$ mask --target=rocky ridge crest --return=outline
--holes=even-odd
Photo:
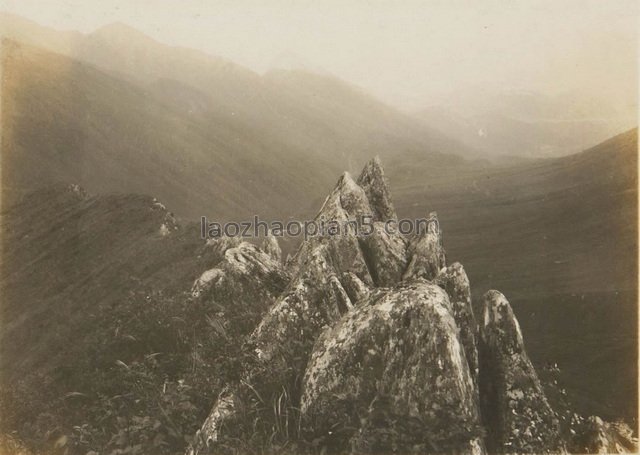
[[[371,216],[375,226],[370,236],[356,236],[352,231],[335,236],[312,237],[302,243],[296,254],[283,265],[276,238],[266,239],[261,248],[231,239],[214,240],[207,247],[219,257],[216,268],[206,271],[193,285],[193,297],[207,299],[217,295],[231,296],[239,305],[259,305],[265,313],[244,349],[246,355],[241,379],[226,386],[195,438],[189,454],[244,452],[246,441],[262,434],[272,447],[295,453],[557,453],[570,449],[584,452],[628,450],[636,442],[613,425],[596,418],[587,419],[578,438],[565,434],[526,352],[519,324],[507,299],[497,290],[484,294],[482,321],[478,326],[472,309],[469,279],[460,263],[447,266],[437,214],[431,212],[427,229],[408,237],[383,230],[384,221],[397,218],[379,160],[369,161],[356,181],[346,172],[326,199],[316,219],[361,222],[363,216]]]

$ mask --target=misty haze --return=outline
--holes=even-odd
[[[2,154],[0,372],[0,453],[75,455],[168,454],[623,453],[638,452],[638,192],[638,3],[631,1],[431,1],[215,2],[6,0],[0,5]],[[370,220],[371,235],[320,235],[202,236],[201,218],[220,226],[262,220],[271,226],[329,221],[346,225]],[[407,235],[384,228],[403,219],[430,221]]]

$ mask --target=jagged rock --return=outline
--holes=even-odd
[[[407,266],[406,255],[406,242],[403,236],[398,233],[390,233],[385,230],[384,223],[376,221],[373,225],[373,230],[372,234],[360,238],[360,242],[363,253],[373,280],[376,285],[382,287],[392,286],[400,281]]]
[[[218,263],[194,282],[194,292],[201,298],[232,298],[240,302],[254,302],[266,310],[243,350],[244,369],[239,382],[227,384],[195,439],[189,453],[247,452],[247,447],[274,447],[290,443],[286,436],[279,440],[283,428],[302,427],[304,450],[314,453],[338,452],[367,453],[483,453],[486,447],[491,453],[544,453],[564,451],[559,425],[525,349],[518,323],[506,298],[496,290],[485,294],[482,326],[478,332],[471,305],[469,282],[463,267],[457,263],[447,267],[437,215],[432,212],[427,229],[407,240],[384,231],[382,221],[395,216],[379,162],[375,159],[367,165],[357,183],[345,172],[323,205],[315,221],[362,224],[364,215],[374,217],[374,231],[365,239],[348,230],[338,235],[317,235],[305,240],[283,271],[271,246],[264,242],[261,249],[227,239],[217,241],[204,248]],[[618,450],[634,440],[619,427],[596,420],[573,441],[587,451]]]
[[[409,257],[409,263],[403,276],[404,280],[421,277],[431,280],[435,277],[442,268],[446,266],[445,253],[442,244],[442,237],[436,212],[431,212],[429,216],[429,221],[426,229],[418,233],[411,238],[407,249],[407,253]]]
[[[224,259],[224,255],[227,250],[239,246],[243,241],[238,237],[222,236],[218,238],[207,239],[207,240],[199,252],[199,257],[203,259],[205,263],[211,266],[215,265]]]
[[[193,297],[214,298],[218,300],[235,301],[237,305],[259,305],[266,309],[275,299],[284,288],[289,278],[280,265],[270,256],[255,246],[246,242],[241,242],[238,246],[225,249],[222,260],[213,268],[206,271],[194,282],[191,292]],[[231,245],[226,241],[225,245]]]
[[[304,377],[301,404],[303,425],[309,436],[330,453],[342,453],[351,449],[357,453],[446,453],[470,452],[481,448],[479,411],[476,391],[446,293],[440,288],[425,281],[416,281],[394,289],[377,291],[347,314],[333,327],[326,330],[317,341]]]
[[[638,442],[637,438],[633,437],[633,433],[630,427],[622,422],[610,423],[603,421],[600,417],[592,416],[582,423],[572,442],[571,452],[576,453],[596,453],[600,454],[621,453],[638,453]]]
[[[272,257],[273,260],[278,263],[282,263],[282,251],[278,242],[276,238],[272,234],[268,234],[264,239],[262,243],[261,248],[265,253]]]
[[[329,261],[335,265],[336,269],[342,271],[353,270],[356,275],[366,283],[373,284],[367,265],[362,255],[354,232],[349,231],[336,235],[313,236],[306,241],[302,243],[291,263],[290,267],[294,272],[300,269],[308,259],[314,255],[314,251],[321,245],[325,246]],[[371,209],[365,193],[353,180],[349,173],[345,172],[338,181],[334,189],[325,200],[321,209],[315,219],[316,223],[322,223],[326,225],[330,222],[335,222],[342,226],[347,226],[347,223],[360,223],[363,216],[371,215]]]
[[[196,441],[192,448],[192,454],[208,453],[218,450],[220,445],[232,445],[253,431],[250,427],[244,427],[235,410],[241,408],[256,409],[262,407],[260,400],[270,400],[273,394],[282,392],[283,388],[295,396],[299,380],[299,372],[303,371],[314,342],[323,327],[338,318],[351,307],[350,299],[337,278],[337,271],[328,253],[331,249],[325,244],[320,244],[306,257],[288,288],[269,310],[252,335],[253,352],[248,352],[242,381],[238,384],[231,385],[218,400],[207,420],[196,436]],[[272,416],[268,409],[263,419],[267,422]],[[241,407],[229,403],[242,403]],[[227,429],[221,434],[222,426]]]
[[[232,422],[240,422],[234,410],[240,406],[230,407],[228,403],[243,403],[243,407],[257,408],[261,405],[256,402],[256,394],[267,399],[274,393],[281,393],[283,386],[295,400],[299,394],[300,373],[304,370],[314,343],[322,328],[340,318],[353,305],[349,296],[339,280],[346,273],[350,273],[368,285],[374,285],[354,231],[338,235],[313,236],[303,243],[288,267],[293,277],[286,290],[271,307],[252,335],[253,352],[248,352],[243,380],[238,384],[230,385],[224,395],[218,400],[205,424],[198,433],[191,453],[206,453],[223,444],[229,444],[254,430]],[[335,188],[326,199],[317,217],[316,221],[358,222],[360,216],[372,213],[363,190],[353,180],[346,172],[339,180]],[[230,430],[221,435],[220,430],[223,426]],[[264,416],[265,421],[272,417]]]
[[[450,266],[442,269],[435,279],[435,283],[444,289],[448,294],[452,307],[453,315],[460,332],[460,338],[465,350],[466,357],[473,379],[477,382],[479,371],[477,346],[476,342],[477,334],[477,324],[473,313],[469,280],[462,265],[456,262]]]
[[[368,297],[371,291],[369,287],[359,278],[354,273],[350,272],[344,272],[342,276],[341,282],[351,301],[354,305],[360,301]]]
[[[383,222],[393,219],[398,219],[393,205],[384,173],[379,157],[376,157],[367,163],[357,180],[357,184],[363,189],[370,203],[373,210],[374,220]]]
[[[491,453],[553,453],[563,451],[558,419],[549,404],[534,368],[525,351],[521,330],[508,301],[499,291],[487,291],[483,298],[483,321],[480,328],[480,376],[479,380],[482,411],[487,430],[487,447]]]

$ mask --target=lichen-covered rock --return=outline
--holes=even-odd
[[[193,284],[191,292],[193,297],[199,297],[213,293],[218,300],[235,300],[238,304],[253,305],[258,302],[268,305],[276,298],[290,279],[279,263],[266,253],[255,246],[246,242],[242,242],[235,247],[231,247],[232,242],[223,242],[226,248],[222,249],[220,245],[215,245],[218,254],[223,251],[222,258],[215,267],[204,272]]]
[[[558,419],[548,402],[534,368],[525,351],[521,330],[508,301],[499,291],[487,291],[483,298],[483,319],[480,329],[480,376],[479,380],[482,412],[484,421],[487,427],[487,446],[490,453],[552,453],[564,451]]]
[[[204,262],[210,266],[215,265],[224,259],[224,254],[228,249],[236,247],[240,245],[243,241],[238,237],[234,237],[223,236],[216,238],[208,239],[201,249],[200,248],[199,256]]]
[[[356,275],[366,283],[373,284],[368,268],[358,244],[358,239],[347,223],[361,224],[363,216],[371,216],[371,209],[365,193],[353,180],[349,173],[345,173],[338,181],[334,189],[325,200],[322,207],[314,221],[319,225],[323,223],[326,227],[331,222],[335,222],[342,227],[346,227],[345,231],[335,235],[313,236],[302,243],[288,267],[294,274],[305,266],[305,262],[315,255],[318,247],[324,245],[328,261],[334,265],[336,269],[342,271],[353,270]]]
[[[406,242],[403,236],[398,233],[390,233],[385,230],[384,223],[380,222],[373,222],[373,231],[370,235],[362,236],[360,239],[361,248],[370,273],[375,284],[380,287],[388,287],[400,282],[407,265],[406,256]]]
[[[465,350],[466,357],[473,379],[477,382],[479,371],[477,346],[476,342],[477,334],[477,324],[473,313],[469,280],[462,265],[456,262],[450,266],[442,269],[436,277],[435,282],[447,292],[452,306],[453,315],[460,332],[460,338]]]
[[[398,219],[393,205],[384,173],[379,157],[376,157],[367,163],[357,180],[357,184],[364,190],[373,211],[374,221],[379,221],[383,222],[393,219]]]
[[[268,255],[276,262],[281,265],[282,261],[282,251],[276,237],[269,233],[264,239],[261,245],[261,249]]]
[[[446,266],[445,253],[442,244],[442,236],[437,215],[434,211],[429,215],[427,228],[418,233],[411,238],[407,250],[407,254],[409,258],[409,263],[403,276],[403,280],[422,277],[430,280],[434,279],[442,268]]]
[[[293,400],[297,400],[301,373],[306,365],[312,347],[322,328],[333,323],[354,305],[340,281],[342,277],[352,275],[366,287],[374,285],[355,231],[344,231],[337,235],[314,236],[305,241],[287,267],[293,277],[285,290],[271,307],[255,330],[251,338],[252,352],[247,352],[245,368],[242,382],[228,387],[222,403],[216,404],[206,423],[197,434],[192,454],[219,450],[220,445],[232,445],[234,440],[245,438],[255,429],[228,422],[238,422],[236,410],[227,403],[243,403],[245,408],[257,409],[263,407],[257,398],[270,400],[273,394],[281,393],[284,388]],[[318,222],[338,221],[343,227],[346,222],[361,222],[361,216],[372,213],[368,199],[362,188],[355,183],[349,174],[345,173],[339,180],[335,188],[327,198],[316,218]],[[268,411],[255,417],[268,426],[273,414]],[[223,426],[230,430],[223,434],[220,430]],[[219,411],[222,405],[226,412]],[[358,284],[359,292],[364,291]],[[352,278],[350,284],[356,283]]]
[[[602,454],[625,453],[638,453],[638,442],[637,438],[633,436],[633,432],[629,426],[621,422],[609,423],[596,416],[591,416],[579,425],[578,431],[572,441],[570,449],[574,453],[592,453]]]
[[[356,304],[360,301],[366,299],[370,295],[371,289],[357,276],[352,272],[344,272],[341,279],[341,282],[350,299],[353,304]]]
[[[446,293],[441,288],[423,281],[415,281],[391,290],[378,290],[348,313],[333,327],[326,330],[317,341],[304,377],[301,404],[303,424],[308,436],[331,453],[341,453],[346,451],[387,453],[472,452],[474,447],[482,447],[479,441],[480,429],[478,401],[476,391]]]
[[[396,217],[378,159],[366,165],[357,183],[346,172],[324,202],[315,222],[362,225],[365,216],[373,220],[374,231],[365,238],[343,228],[338,235],[315,235],[305,240],[283,269],[278,245],[267,238],[260,248],[231,239],[212,240],[203,248],[204,262],[214,264],[195,281],[192,294],[198,299],[224,300],[254,305],[261,311],[261,319],[252,321],[252,336],[242,349],[243,370],[239,381],[226,385],[190,448],[190,454],[250,452],[258,448],[276,451],[285,445],[290,452],[341,453],[475,453],[536,453],[562,452],[565,447],[558,422],[525,349],[519,325],[504,295],[490,290],[483,298],[483,318],[479,331],[472,310],[468,276],[458,262],[447,267],[437,215],[432,212],[426,229],[409,239],[384,231],[383,222]],[[595,419],[581,422],[581,431],[567,444],[587,452],[630,450],[637,443],[624,426]]]
[[[244,242],[235,247],[226,249],[222,260],[213,268],[205,271],[193,284],[191,292],[192,297],[205,303],[205,308],[209,308],[221,325],[221,330],[233,334],[247,336],[251,333],[270,307],[286,287],[290,278],[280,264],[254,245]],[[202,318],[211,316],[203,314]]]

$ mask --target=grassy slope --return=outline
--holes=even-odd
[[[637,130],[631,130],[582,153],[554,160],[545,160],[495,169],[470,164],[451,172],[420,162],[419,157],[400,157],[386,166],[398,212],[402,216],[424,216],[427,210],[438,210],[449,260],[462,262],[469,273],[475,299],[488,289],[500,289],[510,299],[522,326],[529,351],[536,363],[557,362],[564,373],[562,378],[577,405],[584,411],[612,417],[623,415],[628,418],[636,417],[637,271]]]
[[[0,359],[4,380],[14,380],[29,372],[47,373],[82,350],[82,344],[68,341],[81,340],[97,327],[89,322],[99,309],[123,301],[134,289],[149,288],[171,292],[188,289],[193,281],[208,265],[197,255],[202,243],[195,228],[180,227],[164,237],[159,230],[168,212],[148,196],[125,195],[87,196],[60,185],[31,193],[16,205],[4,210],[1,220],[3,257],[2,282],[2,355]]]
[[[188,292],[194,280],[222,258],[219,253],[203,247],[198,224],[177,224],[163,206],[149,196],[131,195],[88,196],[70,186],[60,185],[29,193],[19,203],[4,209],[0,217],[2,248],[0,331],[0,430],[20,439],[37,453],[87,453],[92,450],[109,453],[116,449],[132,453],[183,453],[189,440],[204,420],[217,393],[228,378],[239,370],[239,351],[245,337],[260,318],[263,305],[243,306],[232,300],[191,301]],[[63,435],[68,444],[60,450],[52,448]]]
[[[192,118],[141,88],[106,74],[90,66],[62,56],[12,42],[5,42],[3,48],[3,189],[18,192],[58,181],[79,183],[94,192],[130,192],[156,195],[181,214],[196,218],[203,214],[215,214],[218,218],[247,217],[255,213],[273,216],[282,215],[290,205],[304,206],[311,196],[323,192],[336,173],[332,167],[316,159],[302,156],[276,141],[268,143],[248,128],[241,129],[228,118]]]
[[[345,169],[356,170],[373,155],[390,156],[399,152],[418,151],[438,163],[448,153],[466,153],[465,147],[336,78],[301,72],[277,71],[261,76],[233,63],[189,49],[165,46],[126,26],[113,24],[88,35],[57,32],[12,16],[0,15],[0,24],[5,24],[3,34],[28,44],[2,46],[7,77],[3,83],[4,147],[10,151],[4,186],[19,192],[53,180],[78,182],[93,192],[141,192],[158,196],[182,216],[196,218],[206,213],[219,219],[245,219],[256,213],[271,218],[309,212],[316,198],[330,190],[336,176]]]

